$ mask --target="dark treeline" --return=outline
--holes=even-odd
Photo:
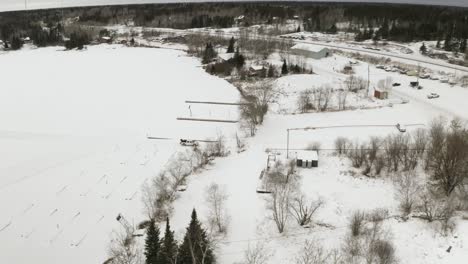
[[[56,42],[57,31],[62,29],[61,24],[63,20],[77,24],[103,25],[116,24],[132,24],[138,26],[179,28],[212,27],[230,27],[236,25],[247,26],[260,23],[273,24],[282,24],[288,19],[299,19],[303,24],[303,30],[333,33],[338,29],[358,33],[355,40],[378,39],[385,39],[402,41],[425,40],[449,40],[446,49],[451,49],[462,44],[468,35],[468,8],[463,8],[436,6],[423,6],[388,4],[332,3],[312,3],[296,2],[280,3],[245,2],[241,3],[194,3],[133,5],[67,8],[63,10],[56,9],[0,13],[0,26],[2,39],[9,41],[16,35],[40,36],[43,42],[48,42],[49,36],[45,36],[38,26],[47,28],[47,32],[53,31],[50,42]]]

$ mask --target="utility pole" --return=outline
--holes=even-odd
[[[419,83],[420,71],[420,63],[418,63],[417,79],[417,81],[419,87]]]
[[[25,0],[24,6],[25,4],[25,10],[27,10],[28,9],[27,4],[27,0]]]
[[[289,135],[290,129],[287,129],[287,157],[286,157],[288,160],[289,156]]]
[[[367,89],[367,93],[366,97],[369,97],[370,83],[370,67],[368,62],[368,76]]]

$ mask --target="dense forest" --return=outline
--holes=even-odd
[[[402,41],[427,40],[436,40],[443,41],[445,50],[465,51],[468,34],[468,8],[463,8],[436,6],[420,6],[389,4],[330,3],[284,2],[280,3],[276,2],[232,3],[194,3],[133,5],[71,8],[0,13],[0,28],[2,41],[11,42],[14,37],[23,36],[31,37],[39,46],[60,41],[58,37],[64,30],[63,24],[92,25],[124,24],[142,26],[180,28],[213,27],[231,27],[237,25],[247,26],[260,23],[267,24],[283,23],[290,19],[297,19],[302,22],[304,30],[334,33],[339,30],[356,33],[356,40],[360,41],[368,39],[384,39]],[[72,32],[64,33],[69,36]]]

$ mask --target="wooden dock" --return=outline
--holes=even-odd
[[[237,123],[240,121],[236,120],[232,120],[214,119],[210,119],[198,118],[194,118],[178,117],[177,120],[182,121],[190,121],[207,122],[212,122],[229,123]]]
[[[224,102],[206,101],[196,101],[188,100],[184,102],[186,103],[199,104],[204,104],[221,105],[225,105],[236,106],[247,105],[250,103],[229,102]]]

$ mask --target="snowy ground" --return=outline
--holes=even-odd
[[[6,96],[0,98],[0,157],[3,161],[0,165],[0,231],[1,263],[29,263],[33,260],[39,263],[100,263],[106,259],[106,248],[111,230],[120,227],[115,218],[119,213],[135,224],[144,219],[139,194],[141,185],[159,171],[173,153],[181,148],[176,141],[180,138],[208,138],[222,131],[230,140],[238,128],[236,124],[208,123],[176,121],[177,117],[190,117],[237,119],[237,108],[227,106],[184,104],[185,100],[236,102],[240,98],[236,89],[225,81],[205,73],[196,59],[188,57],[181,51],[162,49],[128,48],[115,45],[99,45],[82,52],[65,52],[58,48],[33,49],[1,54],[0,72],[5,72],[0,89]],[[295,127],[341,125],[388,125],[388,127],[357,127],[326,129],[304,132],[296,131],[291,134],[291,148],[303,148],[313,141],[320,141],[323,148],[331,148],[336,137],[345,136],[364,140],[373,135],[383,136],[396,132],[395,123],[426,124],[438,116],[468,118],[468,110],[463,101],[467,98],[466,89],[441,84],[437,81],[422,80],[423,90],[413,90],[407,86],[412,77],[377,70],[371,66],[371,87],[389,75],[403,86],[393,89],[391,99],[380,102],[369,101],[365,106],[377,104],[382,107],[349,111],[288,115],[270,112],[256,137],[247,140],[248,149],[217,160],[206,169],[190,177],[187,189],[174,204],[175,210],[171,222],[177,238],[181,238],[193,208],[197,209],[202,220],[206,220],[205,190],[213,181],[224,186],[229,196],[227,203],[231,218],[228,233],[220,239],[216,252],[221,264],[239,263],[247,246],[260,242],[265,243],[272,256],[270,263],[290,263],[304,239],[316,239],[329,248],[341,246],[352,210],[387,207],[392,215],[397,212],[392,179],[373,179],[349,176],[349,162],[325,151],[320,153],[320,166],[316,169],[299,171],[303,179],[301,187],[308,196],[325,198],[326,205],[317,215],[317,220],[335,227],[329,228],[316,226],[310,229],[299,228],[291,221],[287,226],[285,235],[279,235],[265,210],[264,195],[256,193],[258,177],[265,165],[267,148],[286,148],[286,129]],[[398,256],[403,264],[462,264],[468,257],[468,223],[461,221],[451,237],[441,237],[426,222],[415,220],[402,223],[390,219],[386,224],[392,232]],[[315,75],[296,75],[280,78],[276,83],[289,95],[325,83],[336,85],[347,76],[337,72],[349,59],[338,55],[318,61],[306,60],[314,67]],[[296,97],[283,96],[281,103],[286,108],[293,109]],[[358,76],[367,77],[367,65],[362,63],[354,68]],[[385,106],[401,97],[409,98],[410,103]],[[426,94],[435,91],[442,96],[428,101]],[[167,137],[175,140],[148,140],[145,136]],[[445,251],[448,246],[454,247],[449,255]],[[277,58],[270,58],[271,62],[282,62]]]
[[[224,81],[204,73],[197,60],[185,56],[182,52],[169,50],[128,48],[104,45],[91,47],[86,51],[63,52],[61,48],[34,49],[8,53],[1,56],[0,70],[4,72],[1,90],[3,95],[0,99],[0,157],[2,161],[0,165],[0,229],[1,263],[29,263],[33,259],[39,263],[102,263],[106,258],[106,248],[111,230],[120,226],[115,218],[119,213],[136,224],[143,219],[139,191],[144,181],[158,173],[167,160],[179,147],[178,138],[203,139],[216,136],[219,131],[229,136],[236,128],[235,124],[208,123],[176,121],[176,117],[190,117],[190,112],[184,100],[235,101],[239,100],[237,90]],[[191,105],[192,117],[237,119],[237,109],[230,107]],[[146,135],[175,139],[166,141],[147,140]]]

